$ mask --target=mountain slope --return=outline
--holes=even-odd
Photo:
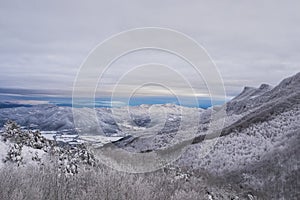
[[[254,98],[252,94],[257,93],[257,89],[247,89],[226,105],[230,106],[227,108],[229,117],[236,115],[241,117],[223,129],[221,137],[206,139],[208,137],[202,136],[196,137],[193,141],[194,145],[189,146],[186,152],[177,163],[182,166],[192,165],[194,169],[201,169],[217,175],[232,183],[239,183],[241,188],[250,188],[258,192],[266,193],[268,199],[299,199],[300,193],[297,188],[300,188],[299,176],[300,164],[300,72],[294,76],[283,80],[280,84],[272,89],[268,89]],[[211,148],[208,154],[203,154],[206,144],[215,143]],[[237,108],[231,107],[238,104]]]
[[[268,103],[282,101],[292,95],[292,96],[300,93],[300,73],[298,73],[291,77],[284,79],[280,84],[273,88],[269,85],[263,84],[257,89],[251,88],[245,88],[243,92],[235,98],[228,102],[226,106],[229,115],[233,114],[237,114],[244,113],[250,110],[255,109],[259,109],[263,104]]]

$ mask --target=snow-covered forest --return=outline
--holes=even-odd
[[[195,108],[185,108],[173,105],[155,105],[154,112],[150,116],[148,112],[149,106],[145,105],[131,108],[133,120],[129,121],[122,115],[128,108],[118,108],[117,119],[109,109],[99,109],[97,113],[100,119],[100,125],[107,131],[104,136],[82,135],[75,135],[71,122],[71,113],[65,108],[50,106],[39,106],[27,108],[8,108],[0,109],[0,114],[2,121],[7,120],[2,127],[0,137],[0,199],[160,199],[299,199],[300,136],[300,72],[294,76],[286,79],[275,87],[264,85],[258,88],[247,88],[239,95],[221,107],[210,108],[206,110]],[[104,165],[95,154],[92,148],[103,148],[108,144],[112,143],[121,148],[130,152],[137,152],[141,154],[171,148],[181,139],[186,139],[175,134],[179,131],[188,135],[191,142],[187,145],[180,157],[175,161],[154,172],[135,174],[117,171]],[[213,135],[209,130],[212,115],[217,115],[224,107],[227,112],[224,127],[218,136]],[[183,126],[179,125],[182,118],[195,114],[200,118],[194,117]],[[162,117],[159,110],[165,110],[166,122],[160,128]],[[47,126],[47,116],[55,126]],[[195,128],[190,125],[199,120],[199,126]],[[60,120],[68,115],[68,121]],[[141,137],[140,133],[145,133],[148,137]],[[9,117],[18,122],[10,121]],[[182,108],[186,112],[179,112]],[[67,126],[62,126],[65,121]]]

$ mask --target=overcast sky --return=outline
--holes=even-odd
[[[90,51],[99,43],[111,36],[125,30],[141,27],[162,27],[177,30],[193,38],[205,48],[217,66],[225,83],[226,91],[229,96],[234,96],[245,86],[258,86],[263,82],[275,85],[284,78],[300,71],[300,1],[261,1],[237,1],[233,0],[215,1],[201,1],[157,0],[145,1],[141,0],[129,1],[60,1],[34,1],[30,0],[22,1],[12,1],[0,0],[0,88],[18,88],[43,90],[48,89],[71,90],[79,67]],[[148,58],[168,60],[168,55],[156,54],[144,52],[144,54],[139,54],[123,63],[129,63],[134,60],[140,61],[143,57],[138,55],[144,55],[146,60],[152,61]],[[122,62],[113,64],[117,72],[122,66]],[[171,64],[181,66],[174,57]],[[116,81],[115,80],[108,75],[106,80]],[[152,72],[148,76],[156,75]]]

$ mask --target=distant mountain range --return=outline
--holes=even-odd
[[[106,136],[119,136],[124,138],[114,141],[114,145],[126,150],[141,153],[156,151],[166,151],[181,143],[190,142],[183,154],[174,164],[180,167],[188,167],[194,170],[202,170],[244,190],[250,190],[255,192],[257,196],[263,196],[267,199],[299,199],[300,195],[299,189],[300,165],[300,73],[285,79],[278,85],[274,87],[264,84],[257,88],[247,87],[236,97],[222,106],[212,107],[207,109],[183,107],[171,104],[144,105],[114,108],[96,108],[97,123],[90,119],[95,112],[89,108],[76,108],[79,114],[82,131],[74,126],[72,108],[52,105],[40,105],[29,107],[6,108],[0,109],[0,126],[8,120],[14,120],[24,128],[63,132],[69,134],[76,134],[79,130],[83,135],[87,133],[92,134],[99,124]],[[221,110],[226,110],[225,125],[220,131],[220,136],[209,131],[212,116],[217,116]],[[204,148],[207,144],[212,144],[209,149],[209,153],[203,154]],[[177,138],[178,132],[188,137],[185,138]],[[181,123],[184,118],[189,119],[182,127]],[[198,126],[194,126],[195,122]]]

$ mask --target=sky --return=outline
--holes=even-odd
[[[23,93],[69,95],[80,66],[95,46],[117,33],[131,29],[145,27],[159,27],[172,29],[186,34],[203,46],[217,67],[224,82],[226,93],[229,99],[236,95],[246,86],[258,87],[262,83],[276,85],[284,78],[292,75],[300,71],[300,20],[300,1],[264,1],[260,0],[246,1],[225,0],[221,1],[200,1],[160,0],[98,1],[54,0],[48,1],[10,1],[0,0],[0,92],[23,95]],[[102,78],[103,85],[98,90],[99,95],[104,94],[118,79],[124,70],[145,63],[163,63],[180,70],[180,74],[199,86],[200,96],[209,96],[203,80],[198,76],[184,63],[178,57],[161,52],[144,51],[135,53],[122,58],[112,65],[111,70]],[[154,70],[146,70],[132,75],[141,79],[161,78],[169,80],[169,84],[175,88],[179,88],[180,94],[188,96],[186,86],[167,71],[158,73]],[[161,87],[144,88],[139,91],[139,96],[156,95],[168,95],[169,91]],[[137,85],[132,79],[126,78],[119,86],[125,94],[129,86]]]

